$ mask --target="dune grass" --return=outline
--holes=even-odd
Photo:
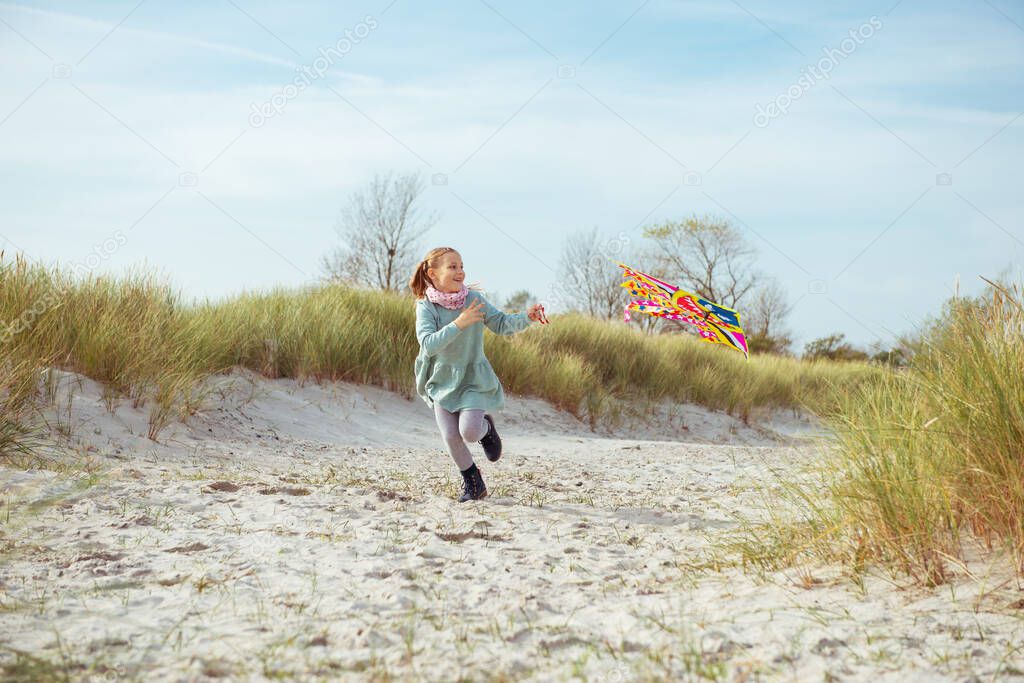
[[[765,407],[799,407],[815,411],[831,409],[840,394],[886,373],[880,368],[860,363],[808,362],[776,356],[752,356],[748,362],[738,353],[701,342],[692,336],[672,334],[648,336],[625,324],[598,320],[574,313],[557,317],[557,323],[510,338],[489,338],[488,354],[506,386],[516,393],[540,395],[574,412],[581,397],[587,414],[598,420],[612,410],[618,400],[690,402],[748,419],[753,409]],[[548,378],[531,376],[530,371],[545,372],[545,362],[559,365]],[[529,363],[521,362],[528,352],[537,359]]]
[[[784,485],[783,512],[766,523],[747,527],[737,546],[747,562],[778,567],[809,557],[844,561],[857,570],[876,562],[929,585],[948,581],[951,566],[962,565],[973,554],[965,548],[1002,549],[1012,558],[1019,573],[1024,573],[1024,299],[1020,288],[995,285],[985,298],[950,301],[941,317],[926,329],[907,372],[887,374],[844,395],[830,418],[838,442],[806,481]]]
[[[20,260],[0,262],[0,343],[1,356],[0,453],[23,444],[24,414],[37,388],[41,371],[51,366],[77,372],[101,382],[110,408],[123,399],[150,410],[150,438],[155,438],[170,421],[187,418],[203,401],[203,379],[241,366],[269,377],[289,377],[304,380],[342,380],[379,385],[413,397],[413,363],[419,347],[414,335],[414,309],[412,297],[329,285],[239,295],[217,302],[185,303],[170,285],[143,271],[120,278],[97,276],[82,278]],[[822,406],[839,386],[848,389],[882,373],[867,365],[802,362],[786,358],[754,357],[747,363],[739,354],[678,335],[647,336],[623,324],[570,314],[555,317],[551,326],[537,326],[511,338],[486,335],[487,353],[509,392],[542,398],[593,423],[613,417],[623,401],[685,400],[746,417],[754,407]]]

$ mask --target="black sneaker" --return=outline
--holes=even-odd
[[[484,498],[489,494],[479,470],[475,464],[466,470],[461,472],[464,480],[464,491],[461,497],[458,499],[460,503]]]
[[[482,446],[485,453],[489,461],[494,462],[501,458],[502,446],[501,440],[495,428],[493,418],[489,415],[485,415],[484,418],[488,423],[489,428],[487,433],[479,442]]]

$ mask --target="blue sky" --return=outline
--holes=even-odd
[[[0,168],[2,172],[0,246],[49,263],[83,264],[113,273],[143,266],[160,271],[188,296],[211,297],[315,280],[320,257],[336,243],[334,225],[349,193],[388,169],[447,175],[447,185],[429,185],[423,201],[443,216],[423,245],[451,244],[461,250],[470,278],[503,295],[523,287],[542,294],[557,286],[558,255],[567,234],[594,226],[609,236],[623,232],[639,246],[641,225],[706,212],[732,219],[758,251],[758,268],[778,278],[795,306],[789,323],[799,343],[839,330],[858,343],[887,342],[938,309],[960,279],[962,292],[979,291],[981,280],[1019,266],[1024,255],[1020,162],[1024,148],[1024,4],[1018,2],[867,2],[845,7],[729,0],[548,3],[466,0],[459,2],[165,2],[0,2]],[[347,33],[359,36],[316,80],[255,127],[250,116]],[[787,112],[756,125],[755,113],[789,92]],[[836,50],[829,78],[806,76],[828,49]]]

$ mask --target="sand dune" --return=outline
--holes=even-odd
[[[816,428],[794,415],[766,416],[759,428],[692,406],[661,406],[659,419],[598,433],[540,401],[514,398],[499,419],[506,454],[498,464],[478,458],[492,496],[481,503],[457,504],[458,478],[425,405],[379,389],[347,384],[316,385],[258,379],[242,373],[221,379],[206,408],[185,425],[171,425],[156,444],[146,438],[146,412],[125,402],[107,412],[98,385],[64,374],[51,422],[72,436],[64,459],[89,465],[93,476],[0,468],[4,553],[0,576],[0,663],[43,674],[68,669],[76,680],[330,679],[335,680],[766,680],[959,681],[1021,676],[1023,631],[1018,587],[1000,574],[933,589],[897,587],[880,575],[857,587],[832,566],[758,576],[708,565],[710,544],[742,514],[756,514],[772,470],[796,473],[821,447],[798,437]]]

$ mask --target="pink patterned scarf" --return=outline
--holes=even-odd
[[[432,302],[446,308],[453,310],[461,309],[464,305],[469,290],[464,283],[458,292],[441,292],[429,284],[426,289],[426,296]]]

